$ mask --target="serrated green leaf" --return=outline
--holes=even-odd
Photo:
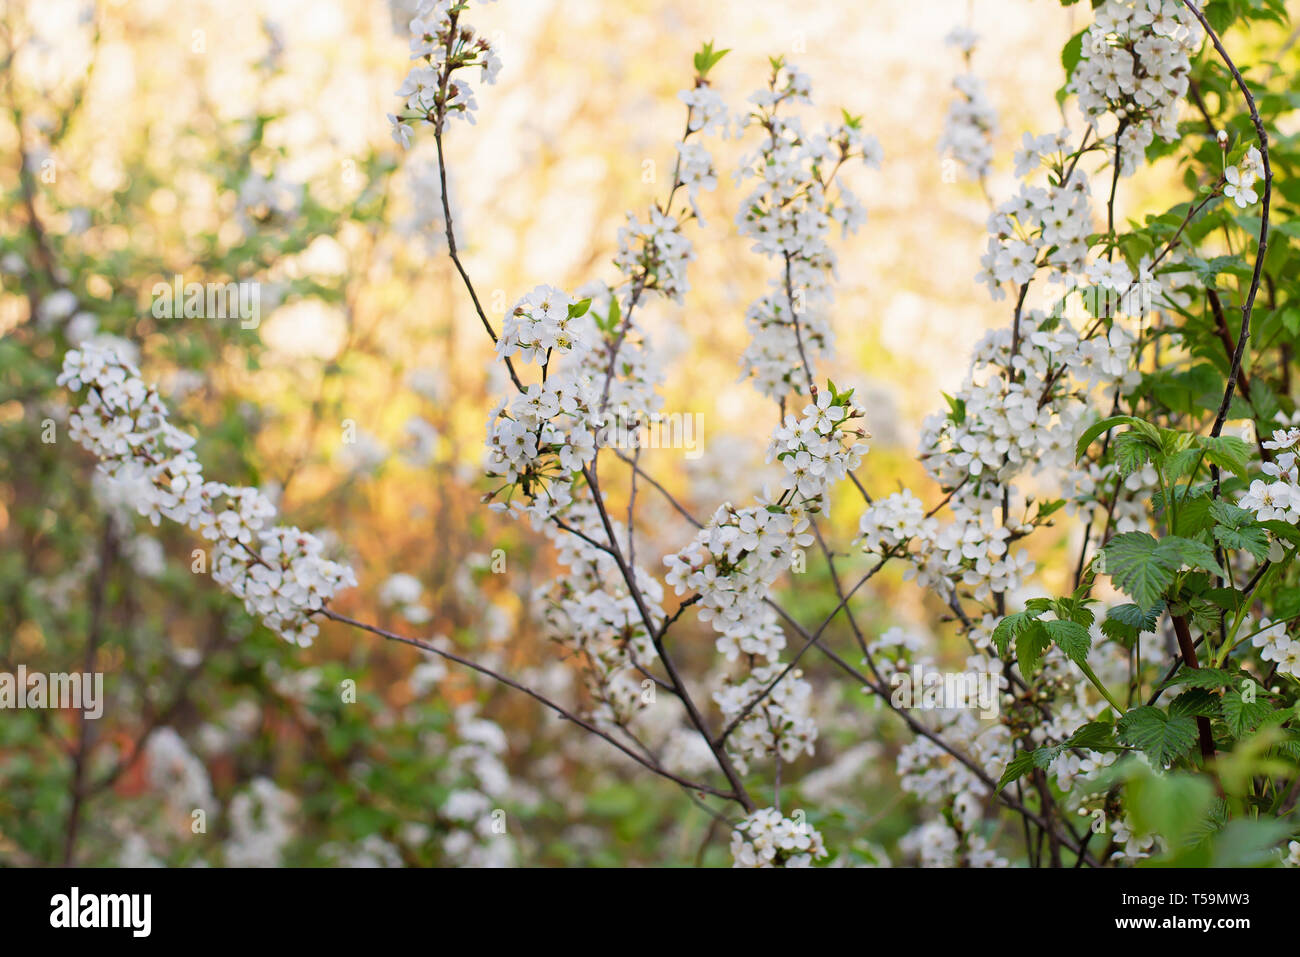
[[[1028,625],[1034,621],[1035,616],[1027,612],[1019,612],[1004,617],[995,628],[991,640],[1000,655],[1005,655],[1012,639],[1019,635]]]
[[[1213,537],[1225,548],[1249,553],[1258,561],[1262,561],[1267,557],[1269,550],[1268,536],[1263,528],[1255,527],[1232,528],[1224,525],[1216,525],[1212,530]]]
[[[1222,700],[1222,711],[1224,720],[1233,738],[1240,738],[1245,733],[1258,727],[1273,711],[1272,705],[1260,695],[1255,700],[1249,702],[1245,700],[1241,691],[1234,689],[1225,693]]]
[[[1121,741],[1143,751],[1157,767],[1165,767],[1187,752],[1196,741],[1197,731],[1194,719],[1187,716],[1171,716],[1155,706],[1140,706],[1123,715],[1117,724],[1117,735]]]
[[[1081,664],[1086,663],[1088,654],[1091,648],[1091,636],[1088,628],[1074,621],[1066,620],[1044,622],[1044,627],[1051,638],[1072,661]]]
[[[1107,618],[1100,626],[1103,634],[1106,638],[1120,643],[1125,647],[1130,647],[1137,639],[1139,634],[1138,630],[1122,622],[1112,618]]]
[[[1204,688],[1193,687],[1179,695],[1170,703],[1169,710],[1170,716],[1209,717],[1217,717],[1221,709],[1219,697]]]
[[[1126,477],[1139,470],[1151,460],[1152,450],[1149,444],[1134,433],[1122,433],[1113,444],[1115,465],[1121,476]]]
[[[1036,620],[1018,633],[1015,640],[1017,660],[1021,673],[1026,676],[1035,672],[1043,655],[1051,643],[1047,631],[1042,622]]]
[[[1147,632],[1154,632],[1161,616],[1164,611],[1164,603],[1160,602],[1146,610],[1133,603],[1126,603],[1115,606],[1108,611],[1108,619],[1114,619],[1138,631]]]
[[[1108,721],[1094,721],[1086,724],[1075,731],[1066,741],[1066,747],[1072,747],[1094,749],[1114,746],[1114,726]]]
[[[1197,443],[1205,450],[1207,460],[1218,467],[1232,472],[1242,479],[1248,478],[1250,448],[1243,440],[1235,436],[1200,436]]]
[[[1001,791],[1008,785],[1034,769],[1035,765],[1033,751],[1021,751],[1014,755],[999,780],[997,790]]]
[[[1219,500],[1212,500],[1210,507],[1211,514],[1217,523],[1232,528],[1239,528],[1245,525],[1255,525],[1255,513],[1247,509]]]
[[[1171,685],[1185,685],[1192,688],[1213,689],[1228,687],[1233,683],[1234,675],[1227,670],[1215,668],[1189,668],[1184,664],[1169,683]]]
[[[1175,494],[1174,498],[1177,503],[1177,515],[1173,531],[1175,535],[1182,537],[1194,537],[1212,525],[1210,513],[1211,499],[1206,495],[1199,495],[1189,498],[1183,498]]]
[[[1116,587],[1130,596],[1143,609],[1153,608],[1173,581],[1177,564],[1173,564],[1169,555],[1157,552],[1157,540],[1145,532],[1127,532],[1114,537],[1103,549],[1106,569]]]
[[[1171,568],[1175,570],[1181,565],[1185,564],[1193,568],[1198,568],[1213,572],[1221,577],[1226,577],[1216,558],[1214,551],[1211,547],[1200,541],[1179,536],[1168,536],[1160,540],[1155,550],[1157,555],[1162,556],[1167,560]]]

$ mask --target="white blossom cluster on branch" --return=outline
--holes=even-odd
[[[201,464],[193,450],[194,440],[169,422],[167,409],[156,390],[142,381],[138,370],[111,350],[89,347],[67,352],[58,382],[85,399],[68,419],[72,438],[101,459],[100,470],[136,490],[135,509],[157,526],[162,517],[200,531],[212,544],[211,565],[214,580],[244,602],[246,609],[292,644],[309,645],[319,629],[311,618],[340,590],[357,585],[352,568],[326,557],[324,542],[299,528],[271,524],[278,510],[259,490],[204,481]]]

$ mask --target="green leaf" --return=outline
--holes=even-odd
[[[1067,747],[1085,748],[1094,750],[1106,747],[1113,748],[1114,744],[1113,735],[1115,727],[1108,721],[1094,721],[1086,724],[1079,728],[1069,737],[1065,743]]]
[[[1010,614],[1003,618],[996,627],[991,638],[1000,655],[1005,655],[1011,640],[1017,636],[1035,620],[1035,616],[1025,612]]]
[[[1115,619],[1138,631],[1145,632],[1154,632],[1164,609],[1163,603],[1159,603],[1146,610],[1133,603],[1124,603],[1111,608],[1108,613],[1108,619]]]
[[[1137,605],[1144,609],[1152,609],[1161,599],[1164,592],[1173,582],[1177,565],[1169,555],[1158,552],[1156,539],[1144,532],[1130,532],[1117,535],[1103,548],[1105,567],[1115,586],[1133,598]]]
[[[1064,499],[1058,499],[1048,502],[1040,502],[1036,516],[1038,520],[1045,519],[1059,510],[1067,503]]]
[[[1086,663],[1087,657],[1091,647],[1091,635],[1086,627],[1074,621],[1058,621],[1044,622],[1045,629],[1051,638],[1070,659],[1080,664]]]
[[[1210,512],[1211,498],[1203,493],[1189,498],[1184,498],[1175,493],[1173,497],[1177,505],[1177,516],[1173,531],[1175,535],[1182,537],[1191,537],[1199,534],[1211,525]]]
[[[1220,500],[1213,500],[1210,509],[1211,514],[1217,523],[1228,527],[1235,528],[1256,524],[1254,512]]]
[[[1118,415],[1103,419],[1088,428],[1080,437],[1076,446],[1076,461],[1082,458],[1086,450],[1096,438],[1118,425],[1125,424],[1136,426],[1142,421],[1130,415]]]
[[[1220,713],[1221,708],[1218,696],[1203,688],[1191,688],[1175,698],[1169,707],[1170,716],[1209,717],[1217,717]]]
[[[1167,536],[1159,541],[1156,552],[1167,560],[1174,571],[1182,564],[1216,573],[1221,577],[1228,577],[1218,563],[1213,549],[1201,541],[1175,536]]]
[[[1001,791],[1008,785],[1031,771],[1035,768],[1034,751],[1019,751],[1009,762],[999,781],[997,790]]]
[[[1172,454],[1168,458],[1165,463],[1165,476],[1171,482],[1175,482],[1192,471],[1201,459],[1201,451],[1196,449],[1185,449]],[[1178,500],[1176,494],[1174,500]]]
[[[950,419],[954,424],[959,426],[963,424],[965,419],[966,405],[965,400],[957,399],[946,393],[941,393],[948,405],[950,410]]]
[[[1234,738],[1240,738],[1245,733],[1254,729],[1272,713],[1273,709],[1269,703],[1262,698],[1262,689],[1256,691],[1257,698],[1247,703],[1240,690],[1231,690],[1224,694],[1222,701],[1222,708],[1224,720]]]
[[[1022,752],[1009,764],[1002,782],[1008,782],[1036,767],[1046,771],[1064,751],[1071,749],[1098,750],[1115,750],[1117,746],[1113,738],[1113,726],[1107,721],[1095,721],[1083,725],[1063,741],[1056,745],[1037,748],[1031,752]],[[1030,760],[1020,760],[1019,766],[1015,765],[1018,759],[1023,759],[1026,754]],[[1014,777],[1008,778],[1014,768],[1017,772]],[[1006,784],[999,784],[999,790]]]
[[[1198,830],[1211,810],[1215,797],[1212,784],[1201,775],[1186,773],[1157,774],[1148,772],[1134,775],[1125,790],[1125,805],[1132,818],[1135,829],[1143,833],[1159,834],[1170,848],[1177,848],[1188,837]]]
[[[1117,437],[1113,446],[1116,467],[1122,477],[1126,477],[1139,470],[1151,460],[1152,450],[1149,444],[1134,433],[1128,432],[1122,434]]]
[[[703,77],[731,50],[725,49],[718,51],[713,51],[712,40],[703,44],[701,50],[694,55],[693,64],[699,76]],[[779,65],[774,61],[774,69],[779,69]]]
[[[1217,524],[1212,531],[1215,538],[1224,548],[1248,552],[1258,561],[1262,561],[1267,557],[1269,550],[1268,534],[1260,527],[1232,528]]]
[[[1191,688],[1214,689],[1229,687],[1234,679],[1233,674],[1227,670],[1215,668],[1189,668],[1184,664],[1171,681],[1169,685],[1186,685]]]
[[[1124,623],[1113,618],[1108,618],[1101,624],[1101,630],[1104,636],[1123,645],[1123,646],[1130,649],[1138,637],[1138,630]]]
[[[1051,643],[1047,631],[1042,622],[1035,620],[1027,627],[1020,631],[1016,638],[1016,650],[1017,660],[1022,674],[1027,676],[1036,671],[1043,655]]]
[[[1085,627],[1090,627],[1095,620],[1095,615],[1087,605],[1096,600],[1073,596],[1054,601],[1052,607],[1059,619],[1072,621]]]
[[[1172,716],[1153,706],[1141,706],[1128,712],[1118,720],[1117,733],[1120,741],[1144,751],[1157,767],[1165,767],[1189,750],[1196,741],[1197,731],[1193,718],[1184,715]]]
[[[1263,561],[1269,550],[1269,539],[1266,531],[1255,518],[1251,511],[1220,501],[1214,501],[1211,506],[1211,515],[1217,523],[1212,530],[1213,537],[1225,548],[1248,552],[1259,561]]]
[[[1071,76],[1075,68],[1082,58],[1082,48],[1083,38],[1086,31],[1081,31],[1071,37],[1062,49],[1061,60],[1067,77]]]
[[[1232,472],[1242,479],[1248,478],[1250,448],[1243,440],[1235,436],[1201,436],[1197,440],[1206,453],[1206,459],[1214,465]]]

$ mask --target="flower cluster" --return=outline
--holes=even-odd
[[[1019,342],[1011,329],[992,330],[976,346],[972,368],[962,388],[956,392],[947,415],[932,414],[924,424],[921,453],[928,472],[945,488],[986,481],[1000,485],[1026,469],[1036,472],[1070,472],[1074,459],[1073,443],[1093,407],[1090,388],[1099,384],[1105,391],[1102,402],[1112,397],[1115,389],[1136,384],[1128,365],[1133,352],[1134,337],[1118,322],[1107,336],[1083,340],[1067,319],[1048,317],[1033,309],[1021,316]]]
[[[1139,165],[1145,149],[1157,135],[1169,142],[1178,139],[1177,120],[1179,103],[1189,88],[1190,56],[1200,43],[1204,32],[1196,18],[1177,0],[1106,0],[1095,12],[1094,22],[1083,35],[1079,60],[1070,79],[1069,89],[1077,94],[1079,106],[1095,129],[1101,116],[1114,114],[1117,128],[1105,135],[1110,139],[1118,138],[1121,172],[1129,174]]]
[[[751,761],[777,755],[788,764],[804,754],[812,755],[819,728],[812,714],[812,688],[797,668],[788,672],[779,661],[770,664],[753,667],[738,678],[727,675],[713,697],[722,714],[724,727],[735,727],[726,742],[728,751],[740,773],[748,773]],[[769,631],[780,630],[774,618],[766,624]]]
[[[923,868],[948,868],[960,866],[974,868],[999,868],[1009,866],[1009,862],[987,846],[987,842],[982,835],[970,832],[953,825],[942,819],[933,819],[915,829],[900,841],[900,847],[918,858]]]
[[[796,812],[797,819],[788,818],[774,808],[764,808],[753,812],[733,829],[731,849],[735,867],[809,867],[814,859],[820,859],[827,855],[820,833],[804,821],[802,812]]]
[[[380,605],[387,608],[395,608],[406,620],[416,624],[424,623],[432,617],[430,610],[421,603],[423,587],[418,579],[408,573],[398,573],[389,577],[380,587],[378,597]]]
[[[663,397],[659,391],[664,375],[660,360],[649,337],[630,316],[619,317],[612,288],[602,282],[596,281],[579,288],[576,295],[591,299],[591,313],[602,318],[598,324],[604,336],[600,347],[584,352],[580,358],[582,373],[599,385],[603,400],[602,426],[635,429],[663,407]]]
[[[968,70],[954,79],[953,84],[960,97],[952,102],[945,117],[943,131],[938,144],[940,154],[962,166],[970,178],[981,181],[992,171],[993,139],[998,127],[997,111],[985,92],[983,81],[969,70],[969,62],[977,37],[968,30],[957,28],[944,39],[946,43],[957,47],[962,51]]]
[[[246,232],[251,232],[290,220],[297,214],[303,203],[304,185],[284,179],[278,172],[271,176],[263,176],[254,171],[248,175],[240,186],[237,209],[239,218]]]
[[[627,213],[628,223],[618,232],[618,250],[615,260],[616,267],[633,280],[627,296],[639,298],[640,290],[653,290],[676,302],[681,302],[688,288],[687,269],[695,255],[692,243],[681,231],[682,225],[677,218],[656,208],[652,208],[644,224],[631,212]]]
[[[879,553],[898,547],[915,539],[933,540],[937,532],[937,520],[927,517],[924,505],[909,488],[874,501],[861,515],[859,526],[859,542],[868,552]]]
[[[578,535],[551,524],[545,531],[557,547],[559,562],[569,570],[540,596],[545,603],[544,620],[547,635],[580,661],[583,680],[592,702],[591,717],[599,723],[623,727],[647,704],[642,694],[646,668],[659,657],[640,610],[612,556],[587,541],[599,541],[605,532],[596,507],[584,488],[584,494],[564,511],[563,523]],[[656,629],[662,621],[663,589],[659,582],[639,567],[633,567],[634,579]],[[612,523],[621,548],[626,548],[626,529],[619,523]]]
[[[168,808],[178,815],[187,818],[197,809],[213,812],[220,806],[212,792],[211,781],[204,762],[190,751],[183,738],[172,727],[161,727],[150,734],[145,747],[148,782],[153,789],[160,791]]]
[[[315,536],[292,527],[272,526],[276,508],[259,490],[203,481],[202,468],[192,448],[194,440],[168,422],[166,407],[153,387],[144,385],[137,369],[110,350],[91,347],[67,352],[58,382],[75,393],[86,392],[86,399],[69,418],[70,436],[101,459],[100,470],[136,490],[135,509],[157,525],[163,517],[198,530],[213,543],[212,570],[214,580],[243,601],[247,609],[289,642],[308,646],[319,628],[309,619],[340,590],[357,584],[352,568],[326,558],[324,544]]]
[[[1260,658],[1264,661],[1274,663],[1278,671],[1300,679],[1300,643],[1288,634],[1286,621],[1273,622],[1266,618],[1261,620],[1255,634],[1251,638],[1252,645],[1260,651]]]
[[[780,399],[791,389],[801,390],[809,384],[800,366],[828,353],[832,345],[825,311],[833,298],[831,282],[837,261],[827,239],[832,225],[838,224],[843,232],[854,232],[865,219],[863,207],[851,190],[835,177],[845,163],[858,158],[870,166],[880,166],[880,148],[874,137],[864,136],[859,118],[845,114],[842,122],[814,133],[805,130],[800,118],[780,113],[782,105],[811,102],[808,76],[777,60],[767,87],[749,97],[755,108],[740,125],[763,129],[764,143],[742,161],[737,179],[754,179],[758,183],[742,203],[736,221],[741,234],[753,239],[753,251],[781,262],[781,273],[770,281],[772,291],[757,300],[747,313],[746,324],[753,338],[741,359],[742,370],[763,394]]]
[[[918,737],[902,745],[897,760],[897,769],[903,789],[932,804],[939,804],[948,798],[968,794],[983,798],[988,794],[988,787],[968,766],[952,757],[951,753],[928,738]],[[934,730],[949,747],[966,754],[991,777],[996,778],[1013,755],[1011,737],[1005,725],[983,723],[971,710],[935,711]]]
[[[576,350],[583,354],[594,346],[595,326],[585,315],[587,311],[561,290],[545,285],[537,287],[524,296],[506,315],[497,347],[498,357],[511,357],[518,354],[525,363],[545,363],[552,351],[565,355]]]
[[[796,671],[784,676],[769,692],[768,687],[783,672],[778,659],[786,638],[767,601],[774,582],[815,539],[810,529],[811,514],[823,510],[826,489],[858,467],[866,450],[865,433],[852,425],[863,414],[849,393],[837,393],[832,386],[816,394],[799,419],[791,415],[774,431],[767,458],[781,461],[785,468],[784,492],[743,510],[725,503],[688,546],[666,557],[667,581],[679,595],[692,590],[699,596],[700,620],[711,622],[718,635],[717,649],[730,663],[744,658],[750,670],[740,678],[727,677],[714,697],[728,726],[736,725],[727,743],[739,766],[747,766],[747,760],[779,752],[786,761],[811,748],[817,732],[809,711],[811,689]]]
[[[706,82],[697,80],[697,85],[690,90],[679,91],[678,98],[688,106],[688,131],[706,134],[715,133],[725,138],[728,134],[731,120],[730,112],[725,102],[715,89]]]
[[[700,595],[700,620],[711,622],[719,635],[716,647],[731,662],[742,654],[774,661],[785,644],[785,636],[764,604],[770,584],[790,566],[793,550],[812,543],[807,516],[795,515],[784,509],[770,510],[763,506],[739,509],[725,503],[688,546],[664,559],[668,571],[664,580],[680,594],[694,590]]]
[[[897,493],[869,505],[860,518],[860,541],[867,550],[881,555],[902,545],[920,583],[951,599],[958,585],[967,587],[979,599],[1016,590],[1034,567],[1025,553],[1010,546],[1033,527],[1028,502],[1012,482],[1022,475],[1065,476],[1064,486],[1048,490],[1072,502],[1090,502],[1115,476],[1114,465],[1074,465],[1074,441],[1098,406],[1132,389],[1138,381],[1131,367],[1134,339],[1123,323],[1116,320],[1106,336],[1082,337],[1066,318],[1028,309],[1020,318],[1018,330],[993,330],[977,345],[968,379],[950,400],[948,413],[927,418],[921,439],[921,458],[931,476],[948,491],[952,522],[942,524],[927,516],[920,501],[909,492]],[[1023,519],[1010,514],[1011,505],[1022,506]]]
[[[1045,188],[1023,183],[1015,196],[996,207],[989,220],[989,236],[986,253],[981,257],[981,269],[975,278],[987,285],[994,299],[1005,298],[1004,282],[1024,287],[1042,267],[1051,269],[1053,278],[1058,280],[1084,271],[1092,216],[1089,186],[1086,177],[1074,176],[1067,129],[1037,138],[1026,136],[1024,148],[1017,154],[1017,169],[1025,175],[1044,163],[1054,174]]]
[[[749,669],[739,680],[727,676],[714,696],[728,726],[738,722],[726,742],[739,767],[747,767],[747,761],[779,752],[786,761],[811,748],[817,732],[809,712],[811,689],[797,672],[786,675],[767,696],[762,694],[782,670],[778,660],[786,639],[773,611],[766,603],[774,579],[790,567],[795,551],[812,543],[808,519],[803,510],[770,505],[738,510],[729,504],[722,506],[688,546],[664,559],[668,569],[665,580],[679,595],[691,589],[699,596],[700,620],[710,622],[717,633],[717,650],[731,663],[743,658]]]
[[[810,360],[831,354],[835,341],[827,314],[821,309],[800,311],[800,297],[806,297],[806,293],[787,296],[783,279],[773,279],[770,283],[773,291],[756,299],[746,311],[745,323],[750,339],[740,361],[746,375],[752,377],[754,387],[762,394],[778,400],[793,388],[798,388],[804,377],[800,369],[800,346]]]
[[[505,497],[496,507],[529,507],[539,517],[548,517],[571,502],[573,477],[595,458],[597,441],[597,414],[600,396],[594,383],[578,363],[572,363],[539,383],[529,385],[508,400],[502,400],[488,419],[486,473],[505,481],[489,498]],[[521,499],[512,498],[517,491]]]
[[[464,0],[423,0],[410,24],[410,47],[413,60],[420,61],[411,71],[395,95],[403,97],[405,113],[389,115],[394,140],[404,148],[411,146],[414,125],[422,123],[432,126],[440,133],[447,115],[465,119],[472,124],[477,106],[473,89],[463,73],[468,68],[479,67],[482,82],[493,84],[501,68],[501,61],[488,40],[458,18],[466,5]]]
[[[1295,524],[1300,521],[1300,470],[1297,466],[1297,456],[1300,452],[1300,428],[1276,429],[1271,439],[1263,442],[1263,447],[1278,453],[1274,461],[1262,463],[1262,471],[1273,480],[1255,479],[1239,501],[1239,505],[1254,512],[1261,521],[1275,520]]]
[[[1254,188],[1256,182],[1265,176],[1262,155],[1257,147],[1252,146],[1247,151],[1241,166],[1231,165],[1226,167],[1224,173],[1225,183],[1223,189],[1224,195],[1232,199],[1239,208],[1244,208],[1258,201],[1259,197]]]
[[[865,440],[869,435],[861,428],[853,426],[854,421],[866,414],[849,393],[836,393],[833,385],[821,391],[811,386],[813,401],[803,409],[802,416],[787,415],[781,425],[774,430],[767,452],[767,461],[779,460],[786,470],[783,482],[789,498],[814,511],[819,510],[830,483],[841,481],[858,468],[868,450]]]
[[[494,814],[508,795],[511,782],[503,757],[508,749],[506,735],[496,723],[478,714],[475,703],[468,703],[458,707],[455,713],[456,738],[460,741],[448,754],[448,772],[461,778],[464,784],[450,792],[437,812],[441,826],[434,832],[441,837],[444,853],[460,867],[508,867],[515,863],[515,843],[498,825]],[[446,741],[437,741],[436,746],[445,746]]]

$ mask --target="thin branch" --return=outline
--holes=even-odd
[[[1214,30],[1200,9],[1190,0],[1183,0],[1184,5],[1200,22],[1244,97],[1258,139],[1264,173],[1264,187],[1257,252],[1250,286],[1242,307],[1241,327],[1233,357],[1223,398],[1211,433],[1214,438],[1219,436],[1225,423],[1249,338],[1251,314],[1260,283],[1267,246],[1272,185],[1272,175],[1268,147],[1268,137],[1251,91]]]
[[[601,738],[647,769],[686,788],[730,800],[737,800],[736,795],[680,777],[633,750],[601,729],[538,692],[507,676],[458,654],[438,647],[426,641],[401,635],[354,619],[327,608],[323,608],[317,613],[327,618],[399,643],[405,644],[435,654],[475,671],[527,695],[567,720]]]

